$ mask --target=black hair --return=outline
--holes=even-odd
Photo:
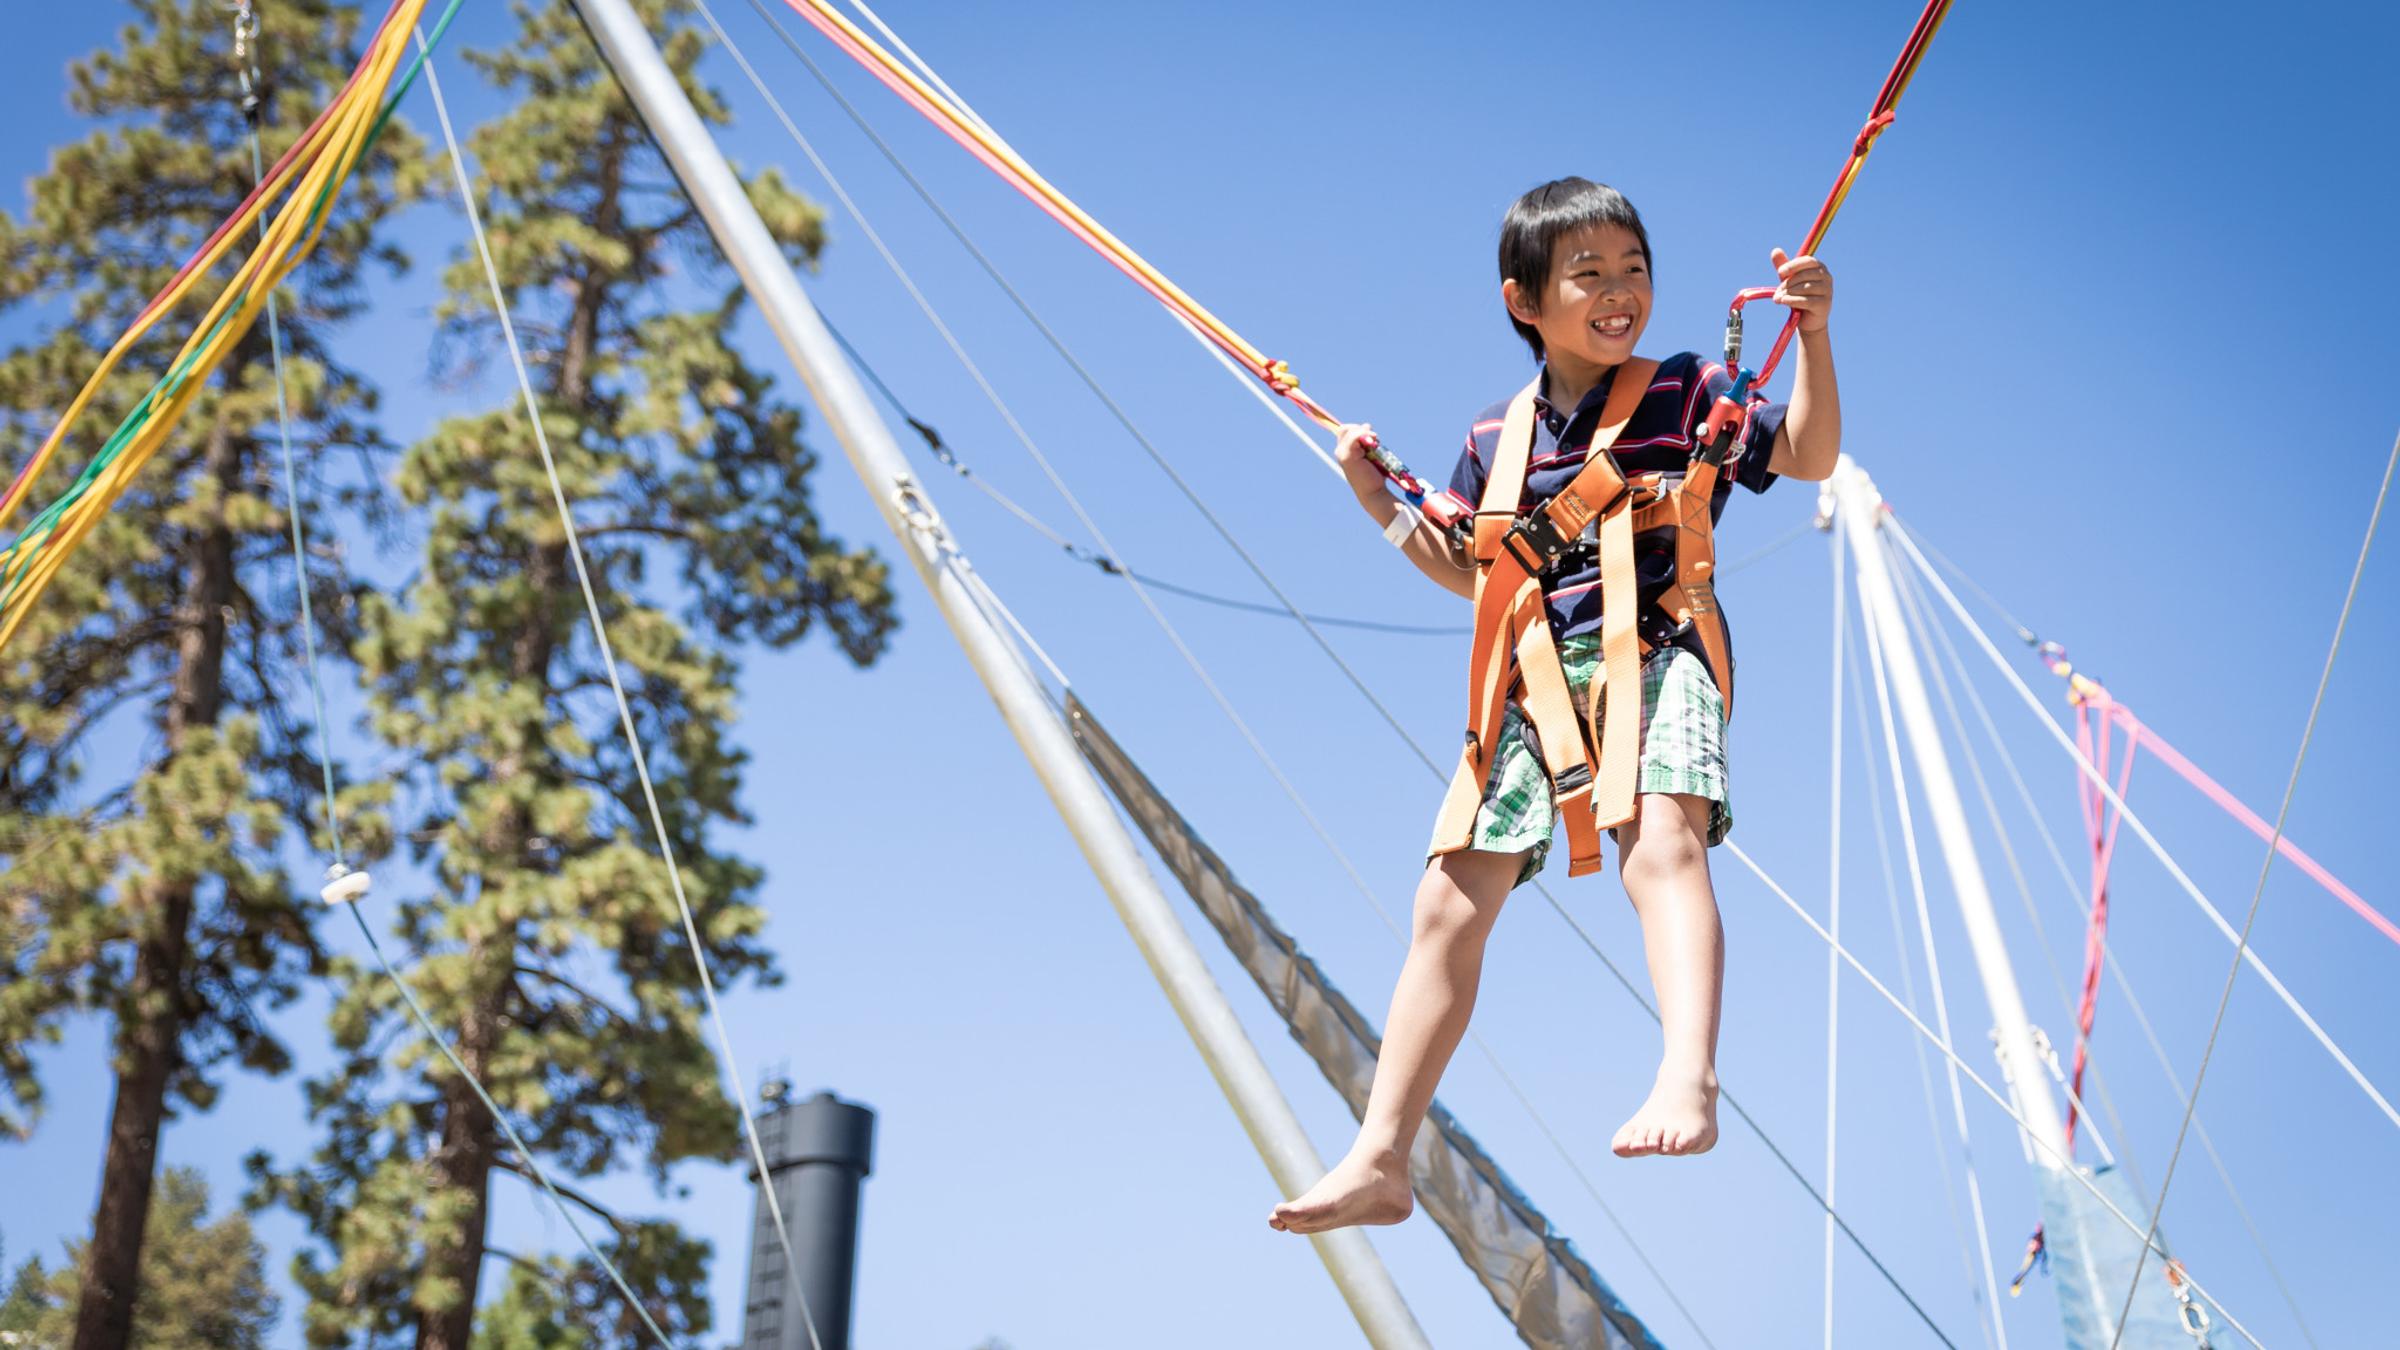
[[[1499,233],[1498,262],[1502,279],[1516,281],[1520,293],[1537,307],[1550,279],[1554,245],[1566,235],[1597,225],[1617,225],[1630,231],[1639,242],[1646,263],[1650,262],[1650,245],[1644,225],[1631,203],[1617,189],[1572,175],[1545,183],[1524,193],[1509,208]],[[1509,314],[1511,324],[1539,359],[1547,355],[1539,331]]]

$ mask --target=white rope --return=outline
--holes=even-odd
[[[788,1270],[800,1269],[708,963],[705,945],[688,898],[610,641],[577,530],[544,428],[541,412],[479,212],[473,186],[439,88],[434,62],[426,51],[424,69],[498,321],[509,353],[530,429],[544,469],[582,593],[597,650],[601,657],[684,931],[693,956],[701,988],[743,1125],[760,1193],[765,1200]],[[804,1292],[793,1286],[812,1350],[822,1350],[822,1343]],[[426,46],[421,29],[417,36],[421,52]]]
[[[1832,945],[1842,961],[1892,1007],[1968,1081],[1986,1095],[2040,1149],[2058,1163],[2057,1173],[2078,1183],[2129,1232],[2155,1247],[2155,1240],[2145,1237],[2142,1225],[2120,1209],[2053,1143],[2035,1134],[2012,1102],[1960,1057],[1954,1048],[1901,1002],[1893,992],[1846,948],[1832,943],[1831,934],[1739,845],[1728,839],[1722,846],[1741,862],[1818,937]],[[2264,1345],[2187,1271],[2184,1283],[2213,1308],[2218,1316],[2257,1347]]]
[[[1946,628],[1921,616],[1918,621],[1936,637],[1943,661],[1932,663],[1946,696],[1950,681],[1939,674],[1944,663],[1964,693],[2058,873],[2064,894],[2076,901],[2078,915],[2088,923],[2090,910],[2082,901],[2082,887],[2069,867],[2055,837],[2026,784],[2017,764]],[[2194,1126],[2212,1166],[2302,1337],[2311,1347],[2318,1345],[2304,1313],[2204,1121],[2195,1114]],[[2148,1045],[2179,1106],[2190,1098],[2124,968],[2104,934],[2100,943],[2102,964]],[[2128,1133],[2111,1099],[2104,1067],[2096,1058],[2090,1068],[2102,1102],[2120,1139]],[[1931,611],[1913,570],[1903,569],[1899,574],[1912,615]],[[1952,706],[1953,725],[1980,785],[1982,778],[1978,754]],[[1996,803],[1986,794],[1987,811],[2004,850],[2013,859]],[[2123,1155],[2126,1170],[2139,1191],[2149,1190],[2131,1153]],[[2071,1014],[2075,1005],[2060,979],[2059,995]],[[2032,897],[2020,872],[2018,882],[2030,914]]]
[[[1218,346],[1179,313],[1169,310],[1170,317],[1278,421],[1336,477],[1343,476],[1339,463],[1289,412],[1286,404],[1268,391],[1252,374],[1236,363]],[[1415,514],[1415,508],[1403,501],[1402,505]]]
[[[1014,152],[996,130],[971,108],[961,96],[862,0],[850,0],[851,4],[892,48],[905,58],[954,108],[962,117],[988,136],[997,144]]]
[[[1438,781],[1446,776],[1445,772],[1308,618],[1256,560],[1140,430],[1127,413],[1016,290],[964,230],[850,102],[780,24],[762,0],[750,0],[753,6],[796,59],[801,62],[876,146],[985,271],[1086,384],[1111,413],[1244,562],[1289,615],[1302,626],[1321,651],[1347,679],[1354,692],[1378,712],[1392,731]],[[1720,1101],[1752,1130],[1766,1149],[1810,1198],[1829,1214],[1840,1229],[1876,1271],[1945,1344],[1951,1344],[1938,1325],[1854,1229],[1823,1198],[1803,1172],[1746,1109],[1730,1089],[1720,1087]],[[1372,902],[1372,893],[1310,809],[1255,736],[1249,735],[1246,722],[1233,710],[1206,671],[1136,580],[1135,592],[1221,707],[1250,743],[1254,755],[1265,765],[1300,811],[1303,818],[1335,854],[1358,887],[1365,888]],[[1658,1015],[1634,983],[1605,952],[1552,891],[1537,879],[1534,885],[1551,909],[1576,935],[1590,953],[1654,1022]],[[1023,442],[1072,508],[1077,503],[1038,449],[1026,438]],[[1107,544],[1090,520],[1078,509],[1078,516],[1107,553]],[[1634,1250],[1646,1266],[1651,1264],[1636,1244]],[[1581,1169],[1569,1158],[1570,1166],[1582,1177]],[[1600,1197],[1584,1178],[1596,1201]],[[1667,1288],[1668,1297],[1675,1299],[1672,1289]],[[1599,1202],[1607,1213],[1605,1201]]]
[[[1338,477],[1342,473],[1338,462],[1317,439],[1292,416],[1286,403],[1270,393],[1252,373],[1234,361],[1213,341],[1179,313],[1169,309],[1169,316],[1245,391],[1287,429],[1298,442]],[[991,138],[997,144],[1015,154],[1013,147],[901,38],[861,0],[849,1],[910,65],[949,102],[952,111]],[[1423,521],[1423,513],[1404,499],[1397,499],[1413,525]]]
[[[1211,673],[1151,597],[1147,586],[1114,549],[1061,477],[871,225],[702,0],[695,0],[696,7],[792,136],[952,350],[1112,564],[1276,782],[1302,818],[1396,939],[1405,945],[1407,936],[1317,813],[1222,690]],[[1511,1092],[1606,1217],[1704,1344],[1714,1346],[1690,1309],[1530,1098],[1483,1037],[1470,1033],[1481,1056]],[[1069,687],[1068,678],[976,571],[952,548],[947,555],[978,604],[999,615],[1049,669],[1061,688]],[[1285,604],[1306,625],[1307,618]]]
[[[326,701],[321,676],[305,544],[305,531],[291,436],[284,349],[276,287],[269,290],[266,307],[276,399],[276,416],[292,546],[307,678],[314,712],[323,784],[322,805],[330,851],[336,868],[347,871],[345,840],[339,816]],[[248,138],[254,181],[263,180],[263,160],[256,124],[252,122]],[[268,224],[262,212],[259,228],[262,241],[267,237]],[[241,13],[250,14],[245,2]]]
[[[1841,929],[1843,712],[1845,633],[1847,628],[1845,526],[1839,512],[1827,512],[1832,534],[1832,621],[1830,707],[1828,878],[1828,903],[1831,931],[1838,942]],[[1837,1199],[1839,1044],[1839,958],[1829,951],[1826,1008],[1826,1060],[1825,1195],[1829,1206]],[[1829,1214],[1823,1225],[1823,1286],[1822,1343],[1825,1350],[1834,1350],[1835,1229]]]
[[[1340,476],[1340,465],[1312,434],[1292,417],[1285,403],[1270,393],[1260,382],[1178,312],[1169,309],[1170,316],[1242,387],[1333,473]],[[977,112],[862,0],[849,0],[877,33],[944,97],[959,116],[1013,154],[1013,147]]]
[[[1933,933],[1907,779],[1895,726],[1879,628],[1871,609],[1862,615],[1892,793],[1938,1028],[1945,1045],[1953,1040],[1946,1005],[1946,994]],[[1969,1125],[1959,1081],[1957,1063],[1953,1059],[1947,1075],[1953,1118],[1958,1135],[1991,1330],[1999,1350],[2006,1350],[2007,1342],[1995,1269]],[[1876,539],[1852,540],[1853,547],[1878,547]],[[1905,633],[1893,636],[1906,642]]]
[[[2226,939],[2236,945],[2239,957],[2257,974],[2393,1125],[2400,1128],[2400,1110],[2373,1084],[2260,957],[2255,947],[2248,945],[2108,781],[2106,774],[2090,763],[2047,714],[2041,702],[2012,667],[1919,550],[1904,523],[1892,532],[1918,571],[1931,586],[2078,768],[2120,814],[2123,820]]]
[[[2400,469],[2400,437],[2396,435],[2374,503],[2309,711],[2239,940],[2192,1085],[2192,1096],[2186,1107],[2149,1219],[2150,1232],[2157,1231],[2225,1017],[2263,898],[2265,887],[2283,835],[2288,814],[2317,724],[2395,471]],[[2133,1278],[2137,1283],[2148,1255],[2147,1248],[2137,1260]],[[2124,1308],[2130,1310],[2138,1285],[2129,1282]],[[2123,1339],[2123,1312],[2111,1350]]]
[[[1849,653],[1848,694],[1867,783],[1877,858],[1904,1004],[1913,1014],[1921,1007],[1913,977],[1914,962],[1908,950],[1907,931],[1893,859],[1894,850],[1887,822],[1888,809],[1876,756],[1859,655]],[[1991,1329],[1981,1313],[1984,1295],[1975,1260],[1975,1243],[1959,1201],[1959,1192],[1934,1087],[1931,1066],[1922,1040],[1911,1036],[1909,1044],[1917,1070],[1930,1150],[1937,1164],[1945,1207],[1953,1232],[1970,1305],[1978,1309],[1977,1326],[1987,1348],[1992,1345]],[[1846,647],[1859,642],[1854,627],[1842,635]]]
[[[2019,858],[1954,695],[1948,667],[1959,665],[1948,635],[1940,627],[1912,571],[1894,567],[1895,587],[1913,630],[1921,635],[1926,667],[1960,749],[2025,912],[2033,928],[2068,1024],[2080,1028],[2079,1001],[2069,990]],[[2086,1061],[2109,1112],[2112,1128],[2123,1134],[2123,1127],[2096,1061]],[[2088,925],[2091,908],[2081,900],[2054,842],[2037,814],[2036,825],[2040,826],[2063,875],[2070,877],[2070,893],[2078,896],[2077,907]],[[2077,1098],[2077,1108],[2092,1123],[2094,1140],[2113,1164],[2115,1155],[2102,1143],[2093,1113]],[[2126,1169],[2138,1188],[2147,1190],[2129,1156]],[[1973,698],[1977,693],[1960,668],[1959,681]],[[2109,955],[2102,932],[2101,956],[2105,962]]]
[[[316,642],[305,545],[304,504],[299,492],[291,432],[284,344],[280,328],[277,288],[271,288],[266,302],[278,432],[299,603],[305,665],[316,727],[323,783],[322,804],[335,876],[347,874],[346,847],[338,810],[327,707],[320,670],[321,658]],[[515,1149],[581,1245],[624,1296],[635,1315],[664,1350],[675,1347],[619,1269],[582,1228],[564,1197],[480,1080],[453,1051],[380,945],[357,901],[346,905],[386,979],[399,994],[426,1038],[465,1081]],[[246,46],[257,37],[257,21],[251,5],[244,0],[235,16],[236,59],[244,59]],[[245,113],[254,181],[263,180],[263,158],[256,122]],[[246,93],[257,88],[251,69],[240,70]],[[267,227],[263,218],[259,227],[263,240]]]

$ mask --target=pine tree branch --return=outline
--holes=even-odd
[[[610,1208],[551,1175],[549,1181],[551,1188],[608,1224],[620,1238],[630,1238],[636,1226],[621,1218]],[[503,1150],[496,1154],[493,1160],[494,1167],[517,1177],[538,1189],[542,1183],[513,1151]]]
[[[563,976],[549,970],[525,965],[515,966],[516,974],[531,976],[573,995],[580,1004],[595,1011],[616,1024],[629,1030],[640,1030],[639,1024],[612,1004]],[[528,1008],[538,1008],[531,998],[520,991],[518,996]]]
[[[526,1270],[554,1287],[563,1287],[563,1281],[560,1277],[561,1273],[534,1260],[512,1251],[498,1247],[487,1242],[483,1248],[486,1259],[498,1257]]]
[[[612,535],[630,534],[654,537],[690,544],[698,543],[696,535],[688,528],[672,525],[638,521],[619,521],[592,525],[578,525],[578,534],[585,541]]]
[[[86,706],[64,734],[40,747],[41,760],[47,770],[55,771],[57,765],[71,758],[81,738],[98,723],[127,702],[150,699],[171,684],[171,675],[161,674],[147,681],[111,687],[105,695]],[[13,794],[0,794],[0,802],[8,801]]]

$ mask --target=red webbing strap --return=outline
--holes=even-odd
[[[2066,1143],[2071,1155],[2075,1136],[2083,1077],[2088,1061],[2089,1039],[2095,1018],[2097,994],[2105,957],[2105,941],[2109,909],[2108,878],[2122,813],[2113,809],[2090,779],[2078,773],[2077,784],[2092,854],[2090,918],[2087,927],[2084,968],[2070,1078],[2070,1098],[2065,1130]],[[2091,707],[2080,698],[2076,702],[2078,747],[2087,762],[2104,769],[2112,756],[2112,722],[2104,713],[2095,732]],[[2139,740],[2129,736],[2116,787],[2117,799],[2122,802],[2128,789]]]

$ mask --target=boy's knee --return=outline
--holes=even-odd
[[[1663,881],[1706,871],[1706,801],[1694,809],[1676,795],[1644,795],[1635,828],[1620,836],[1620,867],[1627,881],[1637,885],[1650,880]]]
[[[1487,932],[1493,919],[1492,908],[1482,904],[1439,866],[1426,871],[1414,901],[1412,942],[1445,944],[1478,937]]]

